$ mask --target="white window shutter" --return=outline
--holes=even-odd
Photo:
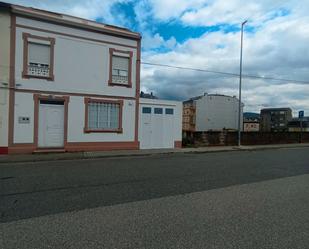
[[[113,69],[124,70],[124,71],[128,71],[129,65],[129,58],[127,57],[113,56],[113,60],[112,58],[113,64]]]
[[[128,84],[129,80],[129,68],[130,58],[126,57],[116,56],[115,54],[112,59],[112,79],[113,83],[126,84]]]
[[[50,46],[48,45],[36,43],[29,42],[28,47],[29,53],[28,62],[31,63],[36,63],[49,65],[50,63]]]

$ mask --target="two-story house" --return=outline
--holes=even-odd
[[[0,153],[28,153],[38,151],[80,151],[126,149],[139,149],[138,131],[141,38],[140,34],[129,30],[70,16],[6,3],[0,3],[0,62]]]

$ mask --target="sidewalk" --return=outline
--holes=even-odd
[[[249,151],[264,150],[273,149],[292,148],[296,148],[309,147],[309,143],[304,143],[302,144],[290,144],[268,145],[244,146],[226,146],[206,147],[192,148],[170,149],[163,149],[141,150],[112,151],[90,152],[63,153],[51,153],[15,155],[0,155],[0,163],[29,162],[43,161],[66,160],[88,159],[101,158],[124,157],[130,157],[147,156],[165,154],[190,153],[211,153],[220,152],[243,151]]]

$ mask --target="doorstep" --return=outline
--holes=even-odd
[[[52,153],[63,153],[67,151],[63,148],[41,148],[43,149],[38,149],[33,152],[33,154],[37,154]]]

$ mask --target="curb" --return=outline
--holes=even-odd
[[[2,160],[0,156],[0,164],[19,163],[27,162],[54,161],[77,160],[87,160],[105,158],[112,158],[135,157],[139,157],[160,155],[175,154],[197,154],[216,153],[229,152],[252,151],[256,151],[280,149],[295,148],[304,148],[309,147],[309,142],[308,144],[286,145],[268,146],[254,147],[231,147],[227,148],[211,147],[210,148],[205,147],[195,148],[190,150],[189,148],[185,148],[177,150],[157,151],[151,151],[143,153],[140,153],[140,151],[135,151],[138,153],[129,153],[109,154],[101,154],[101,152],[90,152],[66,153],[56,155],[51,153],[50,154],[32,155],[24,155],[19,158],[14,157],[3,159]],[[206,149],[203,150],[203,148],[208,148]]]

